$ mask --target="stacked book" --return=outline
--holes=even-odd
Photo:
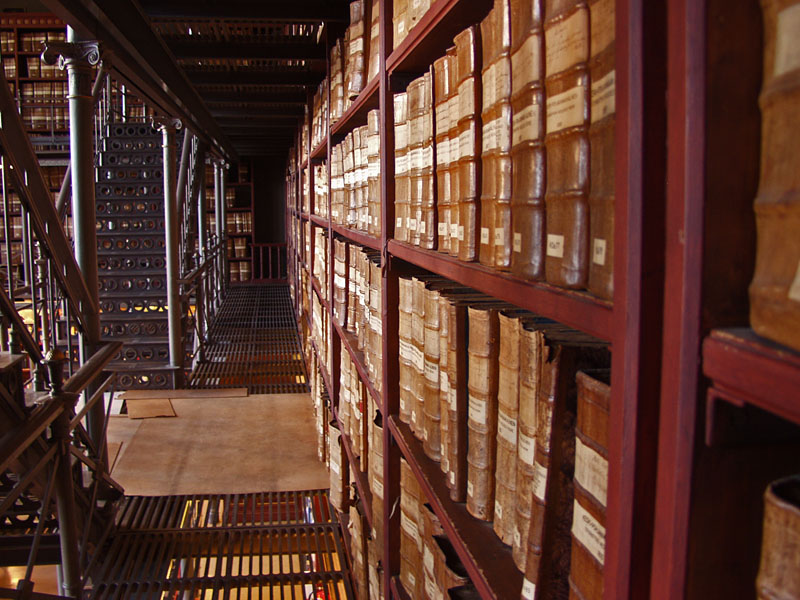
[[[331,163],[331,187],[332,193],[331,216],[334,223],[377,236],[380,232],[380,151],[379,120],[377,111],[371,111],[368,116],[368,125],[356,128],[346,135],[343,141],[332,148]]]
[[[368,0],[355,0],[350,3],[350,24],[346,30],[344,47],[345,51],[344,73],[345,87],[345,98],[351,102],[358,96],[365,86],[365,62],[368,58],[368,50],[367,46],[370,40],[366,35],[366,26],[372,24],[367,19],[366,11],[371,5]]]
[[[314,214],[323,218],[328,218],[328,172],[326,162],[313,166],[314,198]]]
[[[393,48],[397,48],[414,27],[420,22],[430,7],[432,0],[396,0],[393,4]]]
[[[328,238],[327,231],[319,227],[314,227],[314,258],[312,272],[317,281],[322,298],[327,302],[329,301],[328,294],[328,273],[329,257]]]
[[[312,149],[316,148],[327,139],[328,93],[328,81],[326,77],[320,84],[313,98],[311,145]]]

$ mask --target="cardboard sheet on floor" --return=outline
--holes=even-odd
[[[221,405],[218,398],[173,399],[176,419],[144,419],[118,460],[113,475],[129,495],[156,495],[277,491],[328,488],[329,479],[325,465],[317,460],[313,407],[310,394],[257,395],[227,398]]]
[[[109,471],[112,471],[117,460],[119,454],[122,447],[122,442],[112,442],[108,441],[107,444]]]
[[[161,417],[176,417],[175,412],[172,404],[170,398],[149,398],[145,399],[128,400],[126,403],[129,419],[143,419]]]
[[[189,389],[167,390],[128,390],[120,392],[120,396],[126,400],[151,398],[156,396],[160,397],[175,398],[224,398],[248,396],[248,388],[219,388],[217,389]]]

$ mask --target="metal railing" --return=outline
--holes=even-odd
[[[287,278],[287,247],[286,243],[255,243],[252,245],[253,251],[253,280],[261,282],[285,282]]]

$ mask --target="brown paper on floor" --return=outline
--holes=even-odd
[[[169,398],[149,398],[147,399],[127,400],[128,419],[139,419],[159,417],[175,417],[176,415],[171,402]]]
[[[153,397],[170,398],[218,398],[243,397],[249,395],[247,388],[219,388],[215,389],[189,389],[167,390],[127,390],[120,393],[121,397],[126,400],[148,399]]]
[[[107,462],[109,466],[108,470],[110,473],[113,469],[118,457],[122,447],[122,442],[108,442],[107,444],[108,458]]]

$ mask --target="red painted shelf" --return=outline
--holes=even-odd
[[[516,567],[511,556],[511,549],[503,544],[494,532],[491,523],[477,520],[467,512],[465,504],[451,501],[440,466],[425,455],[421,444],[406,425],[390,415],[389,420],[389,430],[418,480],[427,500],[440,520],[446,534],[462,561],[473,583],[483,598],[519,598],[522,589],[523,575]]]
[[[313,350],[317,356],[317,360],[320,371],[327,391],[329,395],[332,394],[333,387],[331,386],[332,381],[330,377],[326,366],[323,360],[323,356],[320,352],[313,338],[309,338],[311,342]],[[311,325],[309,321],[309,329],[311,329]]]
[[[480,22],[488,13],[492,6],[492,0],[435,0],[424,16],[386,60],[386,70],[390,73],[421,73],[431,65],[434,58],[444,55],[447,49],[453,45],[453,38],[467,27]]]
[[[356,127],[366,125],[367,121],[367,115],[370,110],[377,109],[379,105],[379,96],[378,92],[380,78],[377,76],[370,81],[339,120],[331,126],[331,136],[342,137]]]
[[[713,381],[713,386],[721,397],[737,405],[751,404],[800,425],[800,353],[759,336],[748,328],[732,328],[712,331],[703,344],[703,373]]]
[[[335,319],[332,319],[334,327],[340,339],[350,355],[352,360],[355,365],[361,379],[368,391],[378,406],[382,410],[383,404],[379,393],[377,392],[368,376],[368,371],[364,359],[364,353],[358,349],[356,336],[351,332],[341,327]]]
[[[330,314],[330,309],[328,303],[325,298],[321,291],[321,287],[317,278],[312,274],[311,275],[312,287],[316,293],[323,308],[326,312]]]
[[[396,576],[391,578],[391,595],[393,599],[400,600],[412,600],[411,597],[405,589],[401,582],[400,583],[399,577]]]
[[[325,139],[311,152],[310,156],[310,160],[327,159],[327,139]]]
[[[363,232],[355,230],[336,224],[332,224],[331,226],[334,232],[346,238],[363,246],[376,250],[380,250],[381,246],[381,240]]]
[[[372,503],[372,494],[368,480],[368,473],[360,471],[360,459],[355,455],[350,438],[344,431],[343,426],[338,414],[338,410],[334,410],[333,413],[341,434],[341,439],[344,440],[344,447],[349,462],[353,467],[350,472],[355,475],[355,481],[364,514],[369,524],[370,530],[373,526]]]
[[[563,289],[545,283],[521,280],[509,274],[492,269],[476,263],[467,263],[439,252],[422,249],[390,239],[388,243],[389,252],[396,257],[480,291],[523,308],[581,330],[604,340],[611,340],[613,332],[611,304],[596,298],[587,293]]]
[[[314,214],[310,214],[309,219],[315,224],[321,227],[328,228],[329,224],[328,219],[319,216]]]

